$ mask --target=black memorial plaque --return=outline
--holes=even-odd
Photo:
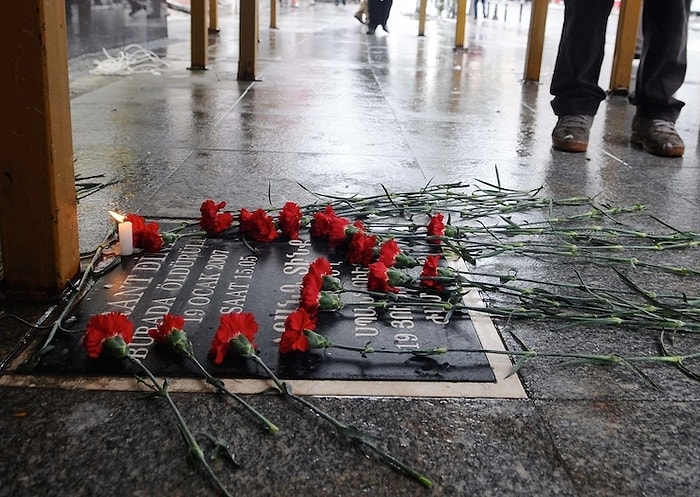
[[[408,354],[371,354],[364,358],[359,353],[336,348],[280,355],[277,341],[283,332],[285,318],[298,307],[300,283],[310,264],[320,256],[328,258],[346,290],[341,298],[346,304],[342,310],[320,314],[317,331],[334,343],[361,347],[368,343],[376,350],[410,350],[417,348],[477,349],[481,346],[472,323],[466,315],[454,314],[448,324],[443,324],[444,312],[429,307],[396,305],[376,310],[367,294],[353,293],[353,289],[366,290],[367,269],[341,262],[327,246],[306,240],[282,240],[267,244],[256,244],[253,251],[239,240],[185,236],[156,254],[140,254],[123,258],[120,265],[102,277],[76,309],[76,320],[70,328],[76,331],[56,334],[51,351],[44,355],[34,373],[70,375],[124,375],[120,365],[90,360],[81,345],[82,332],[91,314],[116,311],[128,314],[135,325],[135,335],[129,350],[158,376],[179,377],[197,377],[191,365],[163,347],[153,343],[146,331],[158,325],[166,311],[185,317],[185,328],[200,362],[214,375],[223,378],[264,378],[265,374],[252,361],[228,357],[221,366],[215,366],[207,355],[222,313],[241,311],[253,313],[260,327],[256,340],[260,356],[272,370],[284,379],[442,381],[455,382],[494,382],[495,378],[485,355],[453,352],[429,357],[419,357]]]

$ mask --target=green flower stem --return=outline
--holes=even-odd
[[[333,348],[359,352],[362,357],[367,357],[368,353],[411,355],[416,356],[427,356],[444,354],[449,352],[454,353],[473,354],[478,353],[504,355],[526,359],[540,357],[568,359],[573,359],[584,362],[617,364],[649,362],[666,363],[677,365],[683,365],[685,361],[700,358],[700,352],[684,355],[642,356],[632,356],[628,357],[614,354],[597,354],[550,352],[541,352],[533,350],[505,350],[483,349],[476,348],[472,349],[449,349],[442,347],[438,347],[431,349],[405,350],[377,350],[368,345],[360,347],[336,344],[327,341],[325,348]]]
[[[557,288],[561,288],[573,290],[579,290],[586,293],[594,294],[597,292],[603,292],[607,294],[619,294],[623,296],[632,296],[635,292],[628,290],[613,288],[593,287],[583,283],[579,276],[580,283],[568,283],[526,278],[522,278],[516,274],[492,273],[484,273],[476,271],[454,271],[468,278],[468,286],[483,286],[484,289],[497,290],[501,288],[512,289],[519,289],[508,283],[529,283]],[[648,293],[649,296],[684,299],[688,298],[671,294],[665,295],[656,295]],[[487,278],[499,281],[501,283],[487,283],[473,278],[480,277]]]
[[[146,366],[138,359],[131,356],[127,356],[128,360],[139,368],[146,375],[151,385],[145,384],[158,395],[166,399],[171,410],[177,419],[178,427],[188,447],[188,453],[205,471],[219,492],[226,497],[232,497],[213,471],[204,457],[204,453],[193,435],[187,425],[179,410],[175,404],[169,392],[167,380],[164,381],[162,385],[159,382]]]
[[[102,241],[95,250],[93,255],[88,265],[87,265],[77,286],[74,293],[68,301],[64,309],[53,323],[49,332],[43,344],[28,361],[22,368],[31,369],[39,363],[41,357],[51,349],[51,344],[64,319],[65,319],[84,296],[89,288],[88,284],[90,277],[93,273],[96,263],[114,235],[114,231],[112,228],[106,235]]]
[[[393,354],[402,355],[409,354],[415,356],[428,356],[439,355],[447,353],[449,350],[443,347],[437,347],[430,349],[404,350],[382,349],[377,350],[368,344],[362,347],[337,344],[326,340],[323,348],[333,348],[350,351],[359,352],[362,357],[367,357],[368,354],[378,353],[381,354]]]
[[[359,442],[372,450],[393,467],[408,475],[425,487],[430,488],[433,482],[412,468],[378,447],[373,442],[374,437],[353,426],[347,425],[339,421],[305,399],[293,393],[288,385],[280,380],[257,354],[247,356],[264,369],[279,391],[286,397],[298,402],[334,426],[338,432],[346,437]]]
[[[269,433],[274,434],[278,433],[280,430],[277,426],[270,421],[261,413],[239,396],[227,389],[222,380],[211,375],[197,359],[193,354],[185,355],[199,370],[205,379],[205,381],[216,388],[220,392],[230,397],[239,403],[255,417],[264,424]]]
[[[397,211],[404,215],[415,213],[425,213],[432,209],[426,207],[439,202],[446,212],[459,213],[462,218],[474,218],[489,215],[515,212],[537,208],[549,208],[554,205],[574,206],[579,205],[592,205],[592,199],[584,197],[556,200],[537,197],[539,189],[523,191],[505,189],[500,186],[494,186],[490,189],[479,188],[469,194],[463,191],[471,185],[460,183],[429,185],[419,191],[391,193],[385,190],[384,194],[364,197],[349,198],[313,193],[319,198],[329,200],[337,214],[342,216],[351,215],[359,217],[371,215],[376,216],[387,215]],[[601,217],[603,211],[610,215],[620,212],[614,209],[605,210],[595,207],[589,216]],[[304,209],[312,213],[318,210],[318,204],[314,203]]]
[[[612,264],[616,264],[633,267],[643,267],[662,271],[679,275],[700,275],[700,270],[681,266],[670,266],[644,262],[635,257],[614,257],[594,253],[590,254],[581,255],[578,250],[571,247],[565,251],[564,247],[560,250],[553,249],[551,250],[535,249],[531,250],[516,244],[503,244],[498,246],[489,252],[483,252],[476,255],[469,253],[472,258],[479,259],[484,259],[493,257],[508,252],[518,255],[529,256],[535,255],[540,256],[544,255],[570,257],[582,262]],[[463,248],[458,250],[461,256]]]

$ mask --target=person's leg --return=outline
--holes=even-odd
[[[635,84],[635,90],[630,96],[630,102],[637,106],[637,111],[641,116],[658,118],[675,122],[684,104],[673,96],[682,84],[686,75],[687,59],[686,51],[688,34],[688,20],[691,0],[644,0],[642,27],[643,31],[643,47]]]
[[[354,16],[357,20],[363,24],[364,24],[368,21],[365,20],[367,16],[367,0],[361,0],[360,5],[358,10],[354,15]]]
[[[673,96],[684,82],[687,64],[687,41],[690,0],[645,0],[643,13],[642,26],[644,42],[634,90],[629,99],[631,103],[637,107],[632,126],[631,142],[642,147],[652,154],[668,157],[681,157],[684,152],[684,144],[675,128],[675,122],[684,104]]]
[[[552,144],[555,149],[570,152],[583,152],[587,150],[589,136],[593,118],[606,95],[598,84],[604,53],[605,37],[608,19],[614,0],[567,0],[565,4],[564,22],[550,90],[554,98],[551,104],[558,121],[552,133]]]
[[[556,116],[571,115],[595,115],[601,101],[605,99],[606,94],[598,85],[599,77],[604,54],[605,36],[609,14],[613,5],[613,0],[566,0],[565,5],[564,23],[550,89],[551,93],[555,97],[552,102],[552,107]]]
[[[393,0],[384,0],[381,2],[383,5],[383,14],[380,25],[381,24],[384,31],[388,33],[388,29],[387,25],[391,9],[393,4]]]
[[[368,27],[367,34],[374,34],[376,29],[380,22],[381,10],[380,0],[368,0]]]

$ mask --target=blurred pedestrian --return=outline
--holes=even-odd
[[[368,29],[367,34],[374,34],[377,27],[381,26],[384,31],[388,33],[389,31],[387,25],[390,12],[393,2],[393,0],[368,0]]]
[[[479,1],[481,1],[483,18],[486,19],[487,17],[486,5],[485,0],[473,0],[471,8],[473,13],[473,18],[476,19],[478,18],[478,5]]]
[[[655,155],[667,157],[678,157],[684,154],[684,143],[674,127],[684,103],[673,97],[685,80],[687,62],[688,24],[691,0],[644,0],[642,19],[643,44],[633,92],[629,96],[630,103],[636,106],[630,138],[630,142]],[[563,29],[551,84],[552,107],[558,120],[552,134],[552,145],[556,149],[568,152],[582,152],[587,150],[591,126],[600,103],[607,96],[598,84],[603,59],[607,22],[614,0],[566,0],[565,4]]]
[[[358,11],[353,15],[357,20],[363,24],[367,24],[368,20],[368,0],[361,0],[360,5]]]

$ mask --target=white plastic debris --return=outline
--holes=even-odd
[[[107,59],[100,61],[95,61],[96,67],[90,71],[90,74],[99,75],[127,75],[143,73],[150,73],[154,75],[161,75],[161,70],[170,68],[170,64],[165,61],[153,52],[145,49],[136,44],[132,44],[125,47],[114,57],[109,54],[106,49],[102,49]]]

